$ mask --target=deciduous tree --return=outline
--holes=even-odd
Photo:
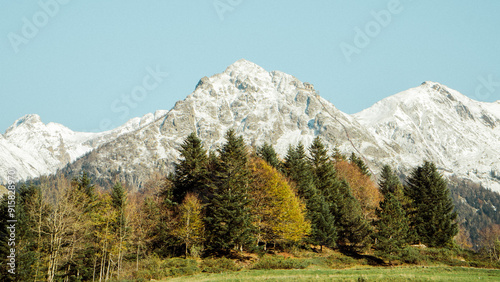
[[[294,192],[284,177],[274,168],[261,159],[252,159],[250,163],[250,168],[252,173],[251,180],[251,189],[250,194],[253,200],[252,209],[253,217],[257,230],[257,237],[258,241],[271,242],[277,243],[288,241],[298,242],[308,235],[311,229],[310,224],[305,217],[306,210],[304,205]]]
[[[202,213],[202,204],[196,195],[192,193],[188,193],[184,199],[183,203],[179,206],[179,210],[178,214],[177,224],[173,232],[174,236],[179,237],[185,246],[185,256],[187,257],[192,247],[202,244],[204,232],[204,227]],[[190,255],[194,255],[192,251]]]

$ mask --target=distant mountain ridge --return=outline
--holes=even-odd
[[[5,132],[5,134],[0,134],[0,171],[5,171],[9,168],[15,168],[20,179],[34,178],[39,176],[53,173],[69,164],[85,154],[101,145],[106,143],[123,134],[137,129],[153,121],[156,116],[164,115],[167,111],[159,111],[154,114],[148,114],[141,118],[133,118],[121,126],[109,131],[97,133],[75,132],[60,124],[54,123],[50,123],[46,124],[42,122],[40,116],[33,114],[26,115],[14,122]],[[6,173],[0,176],[0,183],[5,183],[6,179]]]
[[[390,164],[403,173],[426,159],[435,162],[446,175],[454,175],[472,180],[498,192],[500,191],[500,181],[491,175],[492,171],[500,172],[500,103],[477,102],[439,83],[425,82],[419,86],[386,98],[365,110],[353,115],[344,114],[332,104],[319,96],[312,84],[301,81],[291,75],[278,71],[269,72],[254,63],[242,59],[229,66],[224,72],[200,79],[193,92],[186,99],[177,102],[171,110],[147,115],[141,119],[137,118],[116,129],[101,133],[75,133],[61,125],[50,124],[45,125],[34,116],[27,116],[15,122],[0,139],[0,159],[4,170],[10,162],[16,164],[21,178],[35,177],[41,174],[53,173],[62,167],[68,175],[84,169],[97,178],[111,181],[117,176],[122,180],[139,186],[155,171],[166,171],[171,169],[178,156],[177,149],[182,140],[194,130],[202,140],[207,149],[215,149],[224,142],[224,132],[233,127],[250,145],[257,146],[267,142],[274,145],[279,154],[284,155],[289,145],[294,145],[302,141],[307,147],[315,136],[319,136],[332,147],[336,147],[344,153],[361,152],[376,174],[383,164]]]
[[[491,174],[500,172],[500,102],[488,103],[475,101],[452,89],[438,83],[426,81],[418,87],[410,89],[384,99],[365,110],[353,115],[354,117],[380,139],[384,139],[397,144],[400,149],[397,155],[393,157],[393,163],[410,167],[416,166],[424,159],[433,161],[448,175],[455,174],[463,178],[470,179],[496,191],[500,191],[500,184]]]

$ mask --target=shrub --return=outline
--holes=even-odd
[[[405,263],[416,264],[420,264],[426,262],[426,257],[421,254],[419,250],[414,248],[410,246],[405,247],[407,248],[402,249],[401,254],[401,261]]]
[[[161,266],[164,270],[166,276],[172,276],[172,277],[196,274],[201,272],[201,271],[196,260],[189,259],[175,258],[164,260]]]
[[[161,279],[165,277],[172,277],[197,274],[201,272],[200,268],[198,267],[198,263],[194,260],[188,259],[176,258],[161,260],[156,256],[152,256],[145,260],[141,269],[135,273],[135,279],[144,279],[148,280],[155,279]]]
[[[273,257],[265,256],[255,263],[251,268],[254,269],[304,269],[310,265],[310,261],[306,259],[285,258],[281,256],[275,256]]]
[[[220,258],[218,259],[207,259],[202,262],[200,267],[202,272],[215,273],[220,273],[230,271],[237,271],[241,269],[239,268],[233,260],[226,258]]]

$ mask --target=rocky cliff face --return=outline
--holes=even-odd
[[[320,136],[331,148],[336,147],[344,153],[357,152],[364,156],[376,174],[383,164],[390,164],[404,174],[425,159],[436,162],[443,173],[469,179],[500,192],[500,183],[491,171],[499,174],[500,138],[500,103],[485,103],[474,101],[455,91],[437,83],[427,82],[418,87],[396,94],[377,103],[368,109],[354,115],[345,114],[320,96],[311,84],[279,71],[267,71],[255,64],[245,60],[239,60],[230,66],[222,73],[201,79],[193,92],[185,99],[176,103],[170,111],[161,111],[131,120],[123,126],[112,131],[101,133],[75,133],[60,125],[45,125],[35,118],[33,122],[17,121],[0,140],[0,146],[8,148],[0,158],[7,159],[27,151],[31,153],[18,159],[25,165],[26,175],[33,177],[32,170],[39,174],[50,173],[68,163],[64,170],[65,174],[75,174],[84,169],[105,183],[121,180],[139,186],[156,170],[165,173],[171,170],[178,156],[177,148],[187,135],[194,131],[203,141],[206,149],[216,149],[224,143],[224,134],[230,127],[243,136],[249,145],[258,146],[266,142],[273,144],[280,155],[284,156],[289,145],[295,145],[300,141],[307,147],[315,136]],[[30,170],[30,164],[41,160],[45,163],[42,169]],[[11,140],[24,145],[11,147]],[[36,149],[46,155],[33,155]]]
[[[374,160],[393,151],[391,147],[377,140],[374,135],[350,116],[341,112],[330,103],[318,95],[311,84],[302,82],[290,75],[277,71],[269,72],[258,66],[245,60],[240,60],[230,66],[222,73],[202,78],[196,87],[195,91],[184,100],[179,102],[161,119],[139,130],[122,136],[93,151],[89,155],[70,165],[69,170],[78,171],[83,168],[89,170],[99,178],[110,178],[112,174],[119,172],[123,179],[139,185],[155,170],[169,171],[173,168],[172,164],[178,157],[177,148],[186,136],[195,131],[203,141],[206,149],[216,149],[225,142],[224,137],[226,131],[231,128],[244,137],[247,143],[253,146],[259,146],[266,142],[273,144],[279,153],[284,156],[289,145],[296,145],[299,141],[308,146],[314,137],[320,135],[331,147],[336,146],[343,151],[349,152],[353,151],[353,144],[370,159]],[[105,166],[107,171],[100,172]]]

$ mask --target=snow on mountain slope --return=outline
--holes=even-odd
[[[224,136],[226,131],[231,128],[235,129],[237,134],[241,134],[249,145],[259,146],[266,142],[274,145],[278,153],[284,156],[289,145],[294,145],[302,141],[307,147],[315,136],[320,135],[331,147],[336,146],[345,153],[355,151],[347,137],[346,130],[357,148],[373,159],[387,156],[389,152],[393,152],[390,146],[376,140],[375,136],[350,116],[338,110],[330,103],[318,95],[311,84],[303,82],[292,76],[279,71],[268,72],[255,64],[245,60],[239,60],[230,66],[222,73],[200,79],[193,93],[184,100],[177,102],[163,119],[137,131],[122,136],[93,151],[87,156],[72,164],[67,170],[78,171],[84,167],[99,178],[111,180],[114,174],[119,172],[124,181],[140,185],[154,170],[169,171],[178,156],[177,149],[186,136],[194,131],[204,141],[206,149],[215,149],[225,142]]]
[[[475,101],[450,88],[435,82],[425,82],[418,87],[407,90],[382,100],[365,110],[353,115],[358,121],[366,126],[377,138],[396,143],[400,148],[397,155],[392,156],[392,162],[400,167],[404,171],[421,163],[424,159],[434,161],[442,170],[445,174],[452,174],[478,182],[491,189],[500,192],[500,182],[491,175],[491,171],[500,172],[500,102],[488,103]]]
[[[0,161],[0,171],[4,171],[11,167],[16,168],[18,179],[26,179],[48,174],[53,173],[90,151],[107,142],[125,133],[135,130],[152,122],[160,116],[165,114],[167,111],[158,111],[154,114],[148,114],[141,118],[134,118],[118,128],[109,131],[98,133],[93,133],[75,132],[60,124],[54,123],[44,124],[38,115],[33,114],[27,115],[15,121],[6,131],[4,135],[0,135]],[[0,174],[0,183],[5,182],[5,173]]]
[[[405,174],[425,160],[434,161],[445,175],[454,175],[469,179],[500,193],[500,102],[486,103],[475,101],[439,83],[429,82],[387,98],[359,113],[350,116],[340,111],[333,105],[319,96],[312,84],[300,81],[291,75],[278,71],[269,72],[254,63],[242,59],[229,66],[224,72],[203,78],[197,84],[194,91],[183,100],[176,103],[170,111],[161,111],[132,119],[114,130],[98,133],[74,132],[62,125],[53,123],[43,124],[37,115],[28,115],[16,121],[0,139],[0,171],[15,166],[21,179],[52,173],[61,168],[67,175],[74,175],[84,169],[104,183],[115,181],[117,176],[123,181],[140,186],[155,171],[169,172],[178,157],[177,149],[186,136],[194,131],[204,142],[205,149],[217,149],[225,142],[224,133],[231,128],[242,135],[248,144],[258,146],[266,142],[273,144],[280,155],[284,156],[289,145],[295,145],[300,141],[307,147],[316,136],[320,136],[331,148],[336,147],[344,153],[361,152],[376,174],[383,164],[389,164]],[[5,181],[0,174],[0,183]]]

